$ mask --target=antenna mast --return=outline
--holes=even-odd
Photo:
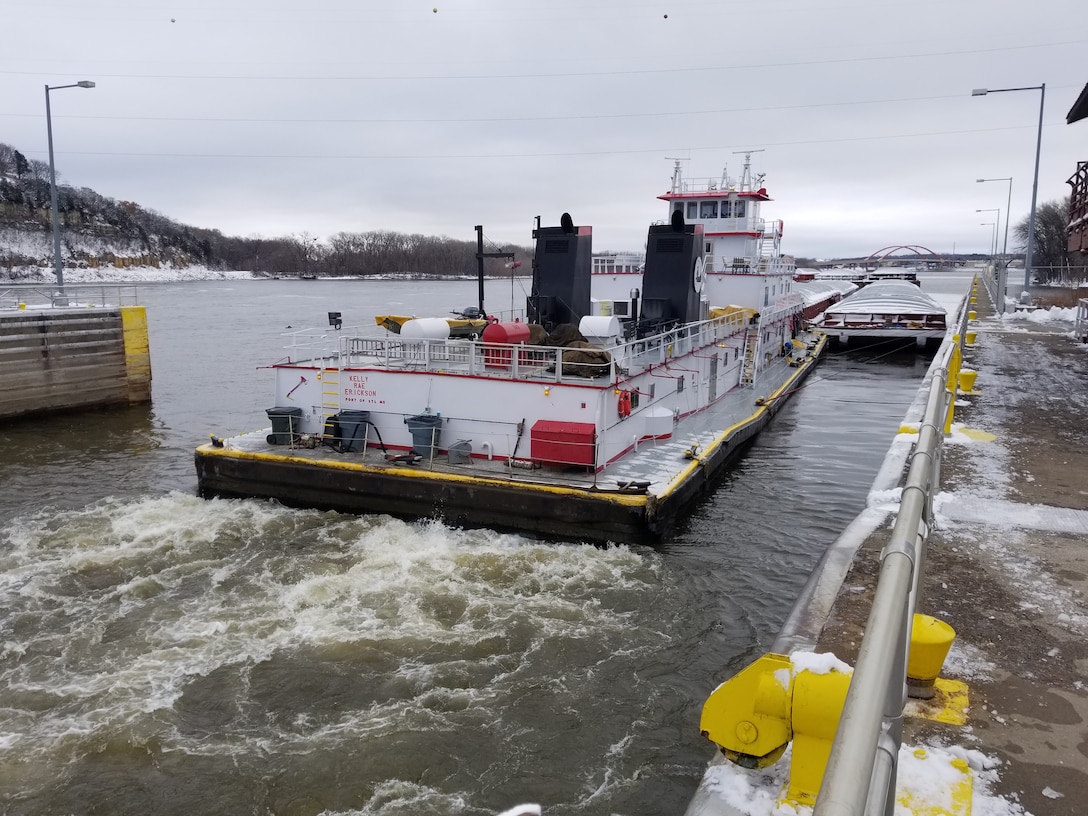
[[[755,152],[764,152],[765,149],[753,149],[755,150],[734,151],[734,154],[744,154],[745,158],[740,185],[740,191],[749,192],[752,190],[752,182],[750,158],[751,154]]]
[[[668,160],[672,160],[675,161],[671,192],[673,193],[677,193],[681,192],[682,182],[681,161],[690,160],[686,158],[664,157]]]

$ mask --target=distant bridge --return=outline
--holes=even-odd
[[[825,269],[839,267],[869,271],[884,267],[920,266],[927,269],[939,269],[963,265],[965,261],[958,259],[945,259],[931,250],[921,245],[895,245],[885,247],[864,258],[848,258],[814,262],[813,266],[818,269]],[[901,251],[912,253],[908,255],[896,256],[893,254]]]

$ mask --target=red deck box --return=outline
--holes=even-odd
[[[533,460],[555,465],[578,465],[593,466],[595,462],[595,426],[591,423],[544,420],[538,420],[532,427],[530,432],[531,456]]]

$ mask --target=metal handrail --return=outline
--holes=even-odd
[[[316,359],[336,361],[336,367],[356,367],[375,364],[391,368],[412,367],[422,371],[450,371],[452,366],[460,366],[464,373],[494,379],[526,379],[561,382],[565,371],[597,365],[600,373],[608,373],[611,381],[658,366],[706,345],[725,342],[745,331],[751,319],[746,311],[738,310],[696,323],[681,325],[653,335],[625,340],[599,348],[610,356],[610,362],[600,364],[567,362],[560,347],[523,344],[492,343],[464,338],[434,339],[408,337],[387,333],[370,333],[345,327],[338,331],[326,328],[294,330],[283,335],[288,341],[284,347],[289,353],[288,362],[300,363]],[[782,310],[763,315],[762,325],[770,325],[787,312]]]
[[[1088,298],[1082,298],[1078,300],[1077,313],[1075,321],[1075,335],[1079,342],[1088,342]]]
[[[945,343],[934,366],[925,412],[901,497],[900,507],[890,538],[881,555],[881,568],[869,617],[813,816],[852,816],[889,814],[893,812],[897,757],[902,737],[902,723],[911,622],[919,603],[921,577],[924,573],[927,541],[933,518],[932,497],[938,486],[941,452],[950,403],[955,397],[955,386],[949,387],[950,370],[956,364],[963,347],[967,323],[967,305],[961,306],[957,321],[958,334]],[[858,779],[868,779],[868,784],[858,785]]]
[[[1007,310],[1005,305],[1008,271],[1008,259],[1003,259],[990,264],[987,268],[985,273],[981,277],[996,313],[1002,314]]]
[[[0,288],[0,309],[41,308],[55,308],[77,306],[91,306],[112,307],[138,305],[138,287],[133,284],[66,284],[61,292],[55,284],[10,284]]]

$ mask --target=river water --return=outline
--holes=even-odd
[[[147,307],[154,377],[152,406],[39,418],[0,427],[4,451],[0,503],[0,808],[4,813],[307,814],[488,814],[531,800],[551,814],[682,814],[713,750],[697,731],[706,694],[771,644],[816,559],[856,513],[928,365],[922,357],[838,354],[828,357],[747,453],[669,537],[653,548],[578,544],[396,520],[287,509],[258,502],[197,499],[192,450],[208,437],[265,427],[274,383],[267,365],[282,356],[282,331],[324,324],[331,309],[356,326],[383,312],[434,315],[477,302],[473,282],[259,281],[142,286],[139,300]],[[502,286],[488,296],[490,310],[524,298]],[[939,290],[964,292],[970,279],[962,275],[931,282]]]

